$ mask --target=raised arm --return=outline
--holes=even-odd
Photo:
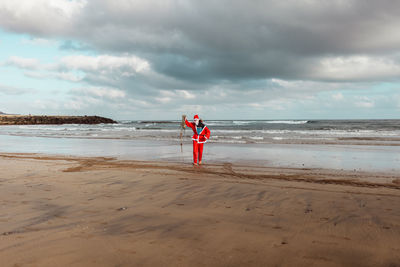
[[[192,129],[194,129],[194,124],[190,122],[185,118],[185,124]]]

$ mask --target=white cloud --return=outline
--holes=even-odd
[[[12,13],[15,17],[20,18],[30,15],[36,15],[34,13],[38,13],[37,16],[44,15],[40,13],[46,11],[53,15],[57,15],[63,17],[70,17],[74,15],[78,10],[83,8],[87,4],[87,0],[54,0],[50,1],[44,0],[26,0],[12,1],[2,0],[0,3],[0,8],[5,12]]]
[[[132,108],[137,108],[135,107],[143,108],[147,108],[152,106],[152,104],[146,101],[142,100],[129,98],[128,100],[127,98],[127,107]]]
[[[35,109],[47,111],[50,110],[55,110],[60,109],[61,106],[59,102],[57,101],[46,99],[47,100],[42,99],[38,99],[34,101],[30,105]]]
[[[300,92],[298,93],[311,92],[309,93],[314,92],[327,91],[337,89],[344,85],[342,85],[338,83],[330,82],[332,83],[324,83],[307,80],[287,80],[277,79],[275,78],[270,80],[271,85],[269,85],[273,88],[278,89],[284,91],[289,91],[293,93]]]
[[[400,76],[400,64],[392,59],[384,57],[362,56],[356,56],[340,57],[330,57],[321,59],[320,65],[315,73],[314,78],[334,80],[367,80],[386,79],[392,77],[396,77]]]
[[[248,106],[255,108],[260,110],[269,109],[280,111],[285,110],[287,105],[290,105],[292,101],[288,100],[277,99],[275,100],[265,101],[253,103],[249,103]]]
[[[87,0],[54,0],[50,1],[44,0],[22,0],[14,1],[2,0],[0,3],[0,10],[2,15],[0,21],[3,26],[16,31],[47,34],[59,34],[68,31],[73,27],[73,18],[77,16],[87,4]]]
[[[90,107],[96,106],[104,104],[104,103],[105,102],[98,98],[89,96],[77,96],[65,102],[63,102],[63,108],[71,110],[77,110],[90,109]]]
[[[344,99],[344,97],[342,93],[339,92],[335,94],[332,94],[332,98],[337,101],[340,101]]]
[[[167,102],[171,100],[172,99],[176,99],[180,98],[185,99],[193,99],[196,97],[195,94],[190,92],[186,90],[170,90],[172,91],[164,90],[160,90],[159,94],[165,98],[169,98],[169,100]]]
[[[24,69],[36,69],[41,67],[40,61],[38,59],[32,58],[25,58],[17,56],[11,56],[5,63],[6,65],[10,65],[18,67]]]
[[[42,79],[49,78],[54,78],[74,82],[80,82],[89,74],[96,79],[104,81],[134,77],[139,74],[148,75],[156,75],[151,70],[149,62],[143,59],[133,55],[118,56],[102,55],[97,56],[76,55],[63,57],[57,62],[49,64],[44,64],[40,62],[40,60],[33,58],[27,58],[16,56],[9,57],[2,65],[8,65],[17,67],[23,69],[36,70],[34,71],[24,72],[27,77]],[[185,95],[189,96],[189,92]]]
[[[80,96],[81,95],[95,97],[111,99],[118,99],[126,97],[126,93],[122,90],[114,89],[114,88],[94,87],[87,87],[83,88],[79,88],[71,89],[70,93],[76,95]]]
[[[372,102],[357,102],[354,104],[358,107],[367,108],[372,108],[376,105]]]
[[[149,62],[145,60],[135,56],[117,56],[103,55],[92,57],[93,56],[77,55],[63,57],[60,61],[60,65],[70,69],[80,70],[85,71],[105,73],[118,70],[124,76],[131,76],[137,73],[148,71],[150,68]]]
[[[181,96],[185,99],[193,99],[195,98],[195,94],[192,93],[185,90],[176,90],[176,93]]]
[[[181,110],[183,110],[188,113],[185,115],[193,114],[202,113],[209,107],[205,106],[196,104],[187,105],[185,104],[181,106]]]
[[[356,100],[355,105],[356,107],[365,108],[371,108],[375,107],[375,102],[371,99],[369,97],[363,96],[359,96],[355,98]]]
[[[80,82],[82,79],[83,78],[78,75],[70,72],[59,72],[49,76],[55,78],[67,81],[76,82]]]
[[[160,103],[165,104],[171,102],[172,99],[169,97],[156,97],[155,100]]]
[[[21,43],[25,45],[36,46],[48,46],[57,45],[57,41],[49,39],[41,38],[32,38],[28,39],[22,39]]]
[[[74,82],[78,82],[82,81],[82,77],[72,72],[62,72],[64,71],[58,72],[46,72],[42,70],[38,69],[40,70],[32,71],[28,71],[24,72],[24,75],[31,78],[40,79],[57,79],[61,80]]]
[[[399,109],[400,109],[400,95],[395,95],[393,99],[394,99],[396,107]]]
[[[28,88],[21,88],[13,86],[3,85],[5,84],[0,84],[0,93],[7,95],[21,95],[31,93],[35,93],[36,91],[36,90]]]
[[[49,76],[43,73],[36,71],[25,71],[23,74],[27,77],[31,78],[40,79],[44,79],[49,77]]]

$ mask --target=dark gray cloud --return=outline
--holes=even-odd
[[[44,4],[40,10],[50,11],[47,19],[54,18],[53,23],[45,24],[42,19],[31,16],[24,20],[16,20],[15,7],[0,8],[0,24],[10,30],[45,36],[56,36],[81,42],[79,46],[67,41],[62,47],[69,49],[79,49],[91,47],[101,52],[118,54],[127,53],[135,54],[148,60],[155,71],[182,80],[208,83],[226,80],[243,80],[277,78],[283,79],[328,80],[360,80],[370,78],[369,74],[359,77],[330,77],[326,74],[315,74],[316,70],[325,66],[320,64],[322,59],[360,55],[382,58],[390,58],[399,53],[400,37],[397,33],[400,25],[400,2],[387,0],[379,1],[368,0],[296,1],[227,1],[177,1],[172,0],[154,1],[96,0],[98,1],[72,1],[71,7],[57,8]],[[64,12],[64,16],[55,17],[57,13]],[[68,5],[66,1],[59,0],[60,4]],[[32,7],[31,12],[35,13],[36,7]]]
[[[193,1],[187,2],[169,1],[161,3],[118,2],[101,1],[96,3],[91,2],[85,7],[91,10],[101,7],[108,11],[101,16],[94,11],[82,21],[93,31],[85,34],[85,41],[93,44],[97,47],[109,51],[138,53],[151,61],[157,71],[181,79],[189,80],[236,79],[277,78],[290,79],[319,79],[313,73],[321,58],[328,56],[347,56],[355,54],[381,55],[386,56],[399,51],[400,39],[396,33],[400,22],[398,15],[400,3],[392,1],[309,1]]]

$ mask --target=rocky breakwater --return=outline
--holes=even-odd
[[[112,119],[96,116],[47,116],[25,115],[0,115],[0,125],[24,125],[47,124],[89,124],[112,123],[118,123]]]

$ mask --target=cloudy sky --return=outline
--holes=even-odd
[[[9,113],[34,114],[102,115],[116,119],[179,119],[181,114],[199,113],[204,119],[339,119],[362,118],[400,118],[400,1],[382,0],[251,0],[247,1],[225,0],[214,1],[204,0],[0,0],[0,111]]]

